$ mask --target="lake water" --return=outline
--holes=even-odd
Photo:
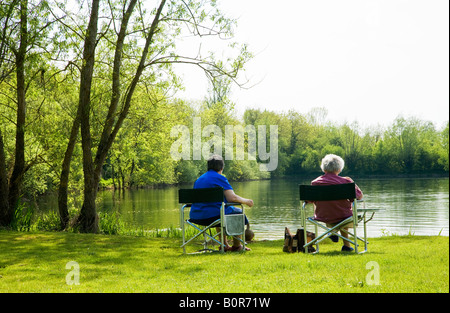
[[[398,179],[359,179],[355,182],[363,190],[366,207],[381,209],[368,224],[368,237],[377,237],[387,234],[444,235],[449,236],[449,178],[420,179],[412,178],[400,178]],[[285,227],[295,230],[301,226],[298,184],[309,184],[314,177],[305,180],[293,179],[282,179],[262,181],[238,182],[231,183],[236,193],[244,197],[253,199],[255,204],[252,208],[245,208],[245,212],[256,235],[256,239],[282,239]],[[99,192],[98,211],[118,211],[126,223],[147,229],[163,229],[171,226],[179,227],[178,186],[161,189],[149,189],[127,190],[123,193],[108,191]],[[192,188],[191,185],[180,188]]]

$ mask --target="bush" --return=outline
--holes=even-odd
[[[184,183],[188,183],[193,182],[198,178],[199,174],[199,170],[194,161],[184,160],[178,163],[175,169],[178,178],[178,182]]]
[[[108,235],[115,235],[119,234],[124,227],[125,227],[123,222],[120,218],[118,213],[114,212],[115,213],[111,213],[101,212],[97,215],[99,215],[99,229],[101,233]]]
[[[14,213],[13,220],[11,224],[11,226],[12,230],[19,231],[30,231],[32,223],[32,218],[34,213],[33,209],[21,203],[22,204],[19,204]]]
[[[60,221],[59,216],[57,213],[52,211],[53,212],[50,212],[45,215],[39,216],[33,226],[36,230],[43,231],[58,231],[62,230]]]

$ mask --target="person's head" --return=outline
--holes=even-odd
[[[224,163],[223,159],[220,155],[214,154],[207,160],[207,167],[208,171],[211,170],[218,172],[222,171],[224,167]]]
[[[326,173],[333,173],[338,174],[343,170],[345,163],[343,159],[339,156],[332,154],[328,154],[322,159],[321,166],[322,171]]]

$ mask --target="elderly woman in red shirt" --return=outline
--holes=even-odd
[[[352,208],[352,204],[350,200],[336,200],[334,201],[315,201],[315,214],[314,218],[322,222],[326,223],[328,227],[332,227],[343,220],[353,215]],[[328,154],[322,159],[321,168],[324,174],[311,182],[311,185],[330,185],[351,183],[354,181],[349,177],[343,177],[339,176],[343,169],[345,164],[344,160],[339,156],[332,154]],[[352,251],[353,249],[348,241],[344,241],[344,246],[342,247],[342,251]],[[363,199],[363,193],[357,185],[356,188],[356,196],[358,200]],[[335,235],[330,237],[334,242],[338,242],[339,237]],[[342,231],[340,232],[343,237],[348,238],[348,234]],[[354,225],[348,224],[343,228],[346,230]]]

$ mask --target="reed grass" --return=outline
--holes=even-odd
[[[171,225],[169,227],[160,229],[148,229],[127,224],[121,218],[120,214],[116,212],[99,212],[99,233],[106,235],[118,235],[142,237],[157,238],[182,238],[181,228]],[[10,228],[11,230],[24,232],[37,231],[49,232],[58,231],[62,231],[58,214],[52,211],[39,215],[29,208],[25,207],[20,207],[15,211],[14,220]],[[189,237],[195,234],[195,230],[191,228],[188,228],[186,233]],[[69,226],[65,231],[70,232],[77,232]],[[72,219],[77,215],[74,211],[69,213]]]

